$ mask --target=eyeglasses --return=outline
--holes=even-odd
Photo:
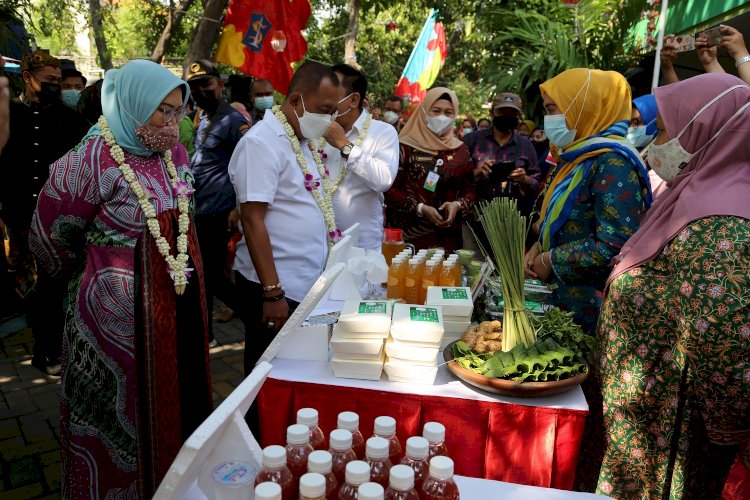
[[[161,112],[165,123],[171,122],[173,118],[176,118],[177,123],[184,117],[186,113],[186,109],[183,107],[175,108],[171,106],[165,105],[160,105],[157,109]]]

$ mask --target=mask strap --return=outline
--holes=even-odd
[[[579,114],[573,128],[575,130],[582,114],[583,110],[589,90],[590,86],[590,82],[592,73],[589,68],[587,78],[571,102],[568,107],[563,113],[563,115],[566,115],[576,101],[579,96],[585,87],[586,91],[584,95],[584,101],[579,112]]]
[[[701,108],[696,114],[680,132],[676,137],[678,139],[682,136],[687,129],[703,112],[717,101],[729,93],[735,90],[742,88],[746,88],[746,85],[736,85],[727,89],[714,98]]]
[[[737,110],[718,131],[701,147],[692,154],[693,156],[696,155],[705,148],[713,142],[720,134],[731,122],[734,119],[750,106],[750,101]]]

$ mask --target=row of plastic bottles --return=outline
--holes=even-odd
[[[388,274],[387,295],[389,299],[400,299],[411,304],[424,304],[427,296],[427,289],[431,286],[445,286],[452,287],[461,286],[462,274],[460,265],[458,261],[458,255],[453,254],[444,260],[444,250],[438,250],[428,259],[428,250],[421,250],[412,258],[409,250],[404,250],[393,259]]]
[[[311,408],[302,408],[297,415],[297,424],[287,427],[287,448],[273,445],[264,449],[262,468],[256,477],[255,484],[260,491],[259,499],[274,498],[289,500],[315,498],[337,500],[381,498],[394,499],[458,499],[458,491],[453,480],[453,462],[447,457],[448,451],[445,445],[445,426],[436,422],[425,423],[422,437],[414,436],[407,439],[405,456],[396,432],[396,420],[388,416],[376,417],[374,424],[374,435],[365,442],[359,430],[359,416],[353,412],[343,412],[338,415],[337,428],[330,433],[329,447],[326,452],[325,436],[318,425],[318,412]],[[276,483],[279,487],[263,486],[267,482]],[[447,461],[442,460],[434,461],[435,457],[444,457]],[[380,487],[366,486],[370,481]],[[440,493],[447,488],[447,494]],[[427,482],[433,476],[434,481]]]

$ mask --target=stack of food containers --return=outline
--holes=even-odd
[[[444,341],[451,342],[460,338],[471,325],[471,318],[473,311],[473,305],[471,291],[469,287],[429,287],[427,293],[425,305],[432,306],[439,306],[442,308],[445,332]]]
[[[330,363],[335,377],[371,380],[380,380],[385,359],[384,350],[384,342],[388,337],[390,329],[392,308],[388,301],[345,301],[338,322],[334,328],[330,344],[334,354]]]
[[[410,304],[395,304],[393,311],[393,318],[391,326],[391,336],[385,347],[388,359],[384,367],[390,381],[433,384],[437,373],[437,361],[439,349],[444,335],[443,314],[441,307],[437,306],[425,306]]]

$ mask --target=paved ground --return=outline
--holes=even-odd
[[[30,364],[33,341],[31,332],[19,318],[12,323],[0,324],[0,330],[13,329],[15,324],[21,329],[0,339],[0,497],[4,500],[24,500],[60,497],[59,480],[60,472],[58,414],[60,378],[44,375]],[[220,345],[211,350],[213,392],[215,407],[243,380],[243,354],[244,348],[242,323],[235,319],[228,323],[215,323],[215,336]]]

